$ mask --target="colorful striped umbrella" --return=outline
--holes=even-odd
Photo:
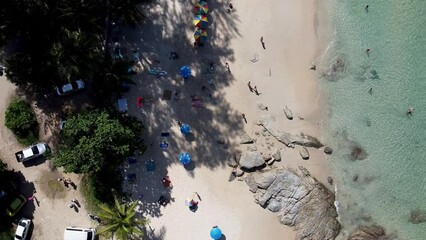
[[[196,29],[195,33],[194,34],[194,38],[197,43],[203,43],[207,40],[207,36],[208,36],[206,31],[203,29]]]
[[[194,6],[194,10],[195,14],[199,14],[199,15],[203,14],[207,14],[208,12],[208,6],[207,2],[203,1],[199,1],[197,2],[196,2]]]
[[[198,28],[204,29],[207,28],[208,24],[208,21],[207,16],[203,15],[197,15],[193,17],[195,18],[194,19],[193,21],[194,25]]]

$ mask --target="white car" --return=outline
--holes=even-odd
[[[16,230],[14,239],[17,240],[25,240],[27,236],[28,230],[31,224],[31,220],[23,218],[18,222],[17,230],[16,228]]]
[[[40,156],[45,154],[48,149],[48,147],[46,143],[38,143],[36,144],[31,146],[25,149],[15,153],[15,156],[18,162],[23,162]]]
[[[71,227],[67,227],[64,232],[64,240],[94,240],[96,235],[96,230],[92,228]]]
[[[76,91],[81,90],[85,88],[85,82],[80,79],[64,85],[60,87],[57,87],[56,90],[57,94],[60,96],[66,95]]]

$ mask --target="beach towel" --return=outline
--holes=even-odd
[[[192,107],[197,108],[203,107],[203,103],[202,99],[194,99],[196,98],[192,99]]]
[[[137,163],[137,159],[134,157],[129,157],[128,156],[127,161],[129,164],[133,164]]]
[[[164,90],[163,93],[163,100],[171,100],[172,92],[173,91],[168,90]]]

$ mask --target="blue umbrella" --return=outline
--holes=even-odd
[[[214,239],[217,240],[221,238],[222,236],[222,231],[217,227],[213,227],[210,232],[210,236]]]
[[[191,161],[191,157],[189,153],[181,153],[179,156],[179,161],[184,165],[186,165],[190,163]]]
[[[180,71],[181,71],[180,73],[183,78],[186,79],[190,77],[191,75],[191,70],[189,66],[184,66],[182,67],[181,67]]]
[[[190,133],[191,129],[190,131],[190,126],[187,124],[182,124],[181,128],[180,129],[182,134],[186,135]]]

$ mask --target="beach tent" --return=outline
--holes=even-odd
[[[221,238],[222,236],[222,231],[217,227],[213,227],[210,232],[210,236],[214,239],[217,240]]]
[[[194,13],[200,15],[204,15],[208,13],[208,6],[207,2],[203,1],[199,1],[194,4]]]
[[[208,36],[206,31],[204,29],[200,29],[198,27],[194,33],[194,38],[197,43],[203,43],[207,40],[207,36]]]
[[[181,153],[179,156],[179,161],[184,165],[186,165],[190,163],[191,161],[191,157],[189,153]]]
[[[194,18],[193,22],[196,27],[202,29],[204,29],[208,27],[208,21],[207,16],[203,15],[195,15]]]
[[[118,98],[117,104],[118,102],[118,110],[121,112],[126,112],[128,110],[127,99],[123,98],[119,99]]]
[[[188,66],[182,66],[180,70],[180,75],[181,73],[182,78],[186,79],[190,77],[191,75],[191,68]]]
[[[181,128],[180,129],[182,134],[186,135],[190,133],[191,129],[190,131],[190,126],[187,124],[182,124]]]

